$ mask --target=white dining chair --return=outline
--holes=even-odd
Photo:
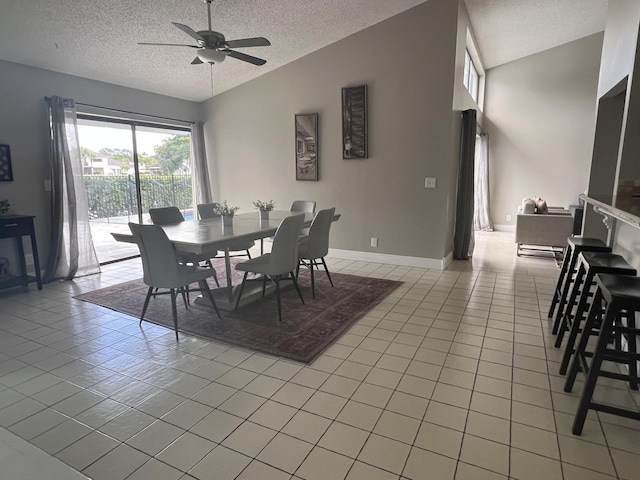
[[[263,287],[262,294],[265,294],[266,282],[268,278],[275,286],[279,321],[282,322],[280,284],[282,279],[291,279],[303,304],[304,300],[298,286],[294,272],[298,264],[298,239],[304,220],[304,215],[294,215],[284,219],[280,224],[274,236],[271,252],[235,265],[236,270],[245,271],[238,295],[235,307],[236,311],[240,303],[246,281],[263,281]],[[247,280],[248,272],[262,274],[262,278]]]
[[[335,208],[321,210],[316,214],[310,226],[308,235],[300,238],[298,255],[299,261],[296,273],[298,277],[298,270],[301,265],[308,267],[310,272],[312,291],[312,297],[315,298],[315,286],[314,269],[318,269],[322,264],[332,287],[334,286],[327,266],[324,258],[328,253],[330,228],[332,224],[335,212]]]
[[[220,314],[213,296],[205,279],[213,276],[215,271],[209,268],[203,268],[196,265],[188,265],[182,262],[177,255],[174,247],[161,227],[156,225],[142,225],[134,223],[129,223],[129,227],[132,233],[135,242],[139,248],[143,267],[143,282],[149,286],[140,319],[141,325],[152,296],[169,294],[171,298],[171,306],[176,337],[178,341],[178,327],[176,297],[180,293],[184,293],[185,286],[198,282],[199,288],[190,291],[201,291],[206,295],[219,318]],[[169,289],[161,293],[159,289]],[[184,307],[188,308],[186,302]]]
[[[241,241],[235,242],[228,247],[229,252],[246,252],[246,253],[231,255],[228,256],[247,256],[250,260],[251,256],[250,249],[255,245],[255,241],[251,240],[243,240]],[[215,203],[199,204],[197,206],[198,214],[201,219],[212,218],[216,218],[221,216],[214,210],[220,203],[214,202]]]

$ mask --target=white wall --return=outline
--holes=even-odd
[[[577,203],[579,194],[587,189],[594,132],[597,85],[603,35],[596,34],[489,70],[486,77],[486,87],[484,129],[489,135],[490,191],[492,216],[494,223],[504,228],[515,223],[515,213],[523,197],[539,195],[550,205],[566,207]],[[510,223],[505,219],[508,214],[512,216]]]
[[[630,162],[637,164],[640,153],[640,142],[638,138],[640,129],[640,54],[638,50],[638,33],[640,25],[640,2],[633,0],[618,0],[609,4],[603,47],[598,89],[598,99],[618,84],[626,84],[626,99],[622,116],[622,139],[618,158],[611,157],[610,168],[614,173],[621,169],[628,173],[631,169],[626,164]],[[627,261],[640,271],[640,229],[618,221],[610,234],[613,251],[624,256]],[[594,224],[601,222],[602,216],[593,214],[587,219]],[[596,165],[591,174],[599,175],[602,165]],[[616,165],[619,159],[622,165]]]
[[[609,2],[602,52],[602,56],[598,87],[598,98],[602,97],[622,79],[631,72],[636,58],[635,54],[638,37],[638,26],[640,22],[640,3],[636,0],[616,0]]]
[[[49,194],[44,189],[44,179],[50,177],[47,109],[44,97],[55,95],[70,98],[82,103],[192,121],[198,120],[199,104],[187,101],[67,75],[8,62],[0,61],[0,144],[10,144],[14,182],[0,182],[0,198],[9,198],[14,213],[34,215],[41,263],[43,266],[49,250],[50,220]],[[0,256],[12,256],[14,241],[0,239]]]
[[[459,132],[455,130],[453,103],[458,12],[457,3],[446,0],[431,0],[416,7],[216,97],[205,104],[207,150],[212,164],[217,170],[218,197],[241,207],[241,211],[251,211],[254,199],[275,199],[278,208],[287,209],[292,199],[316,199],[319,208],[335,207],[343,216],[332,228],[332,248],[440,260],[450,251],[451,239],[447,224],[452,180],[455,173]],[[368,84],[369,159],[343,161],[341,143],[341,87]],[[294,158],[294,113],[319,112],[319,182],[295,181]],[[438,187],[432,191],[424,188],[424,177],[437,177]],[[379,248],[370,247],[370,237],[379,237]]]

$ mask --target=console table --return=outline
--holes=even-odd
[[[37,246],[33,219],[36,217],[27,215],[5,215],[0,217],[0,238],[15,238],[17,242],[20,265],[20,276],[10,276],[6,279],[0,277],[0,289],[18,286],[26,286],[31,282],[36,282],[38,290],[42,289],[42,284]],[[31,276],[27,274],[26,261],[22,237],[29,236],[31,241],[32,252],[35,272],[35,276]]]

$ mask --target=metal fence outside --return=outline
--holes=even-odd
[[[101,219],[113,217],[132,216],[138,216],[136,197],[135,179],[133,175],[85,175],[84,179],[89,203],[89,214],[91,219]],[[192,180],[190,175],[140,175],[140,182],[142,199],[142,212],[148,212],[149,208],[169,206],[176,206],[182,210],[192,208]]]

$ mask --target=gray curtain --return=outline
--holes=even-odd
[[[488,143],[489,139],[487,133],[481,133],[475,151],[475,178],[474,185],[475,189],[474,202],[475,206],[474,215],[474,230],[479,231],[493,231],[494,229],[490,213],[489,180],[488,147]]]
[[[460,154],[458,174],[458,178],[453,257],[462,260],[468,260],[472,251],[474,206],[474,168],[476,125],[476,110],[470,109],[462,112],[462,120]]]
[[[50,133],[51,200],[51,230],[50,251],[47,259],[44,277],[45,282],[57,279],[69,280],[75,277],[101,272],[93,243],[89,222],[88,199],[84,183],[77,129],[77,118],[74,100],[55,97],[48,98]]]
[[[192,160],[193,171],[192,180],[193,184],[194,200],[195,204],[208,203],[213,202],[212,197],[210,179],[206,153],[205,148],[203,122],[195,122],[191,128]]]

